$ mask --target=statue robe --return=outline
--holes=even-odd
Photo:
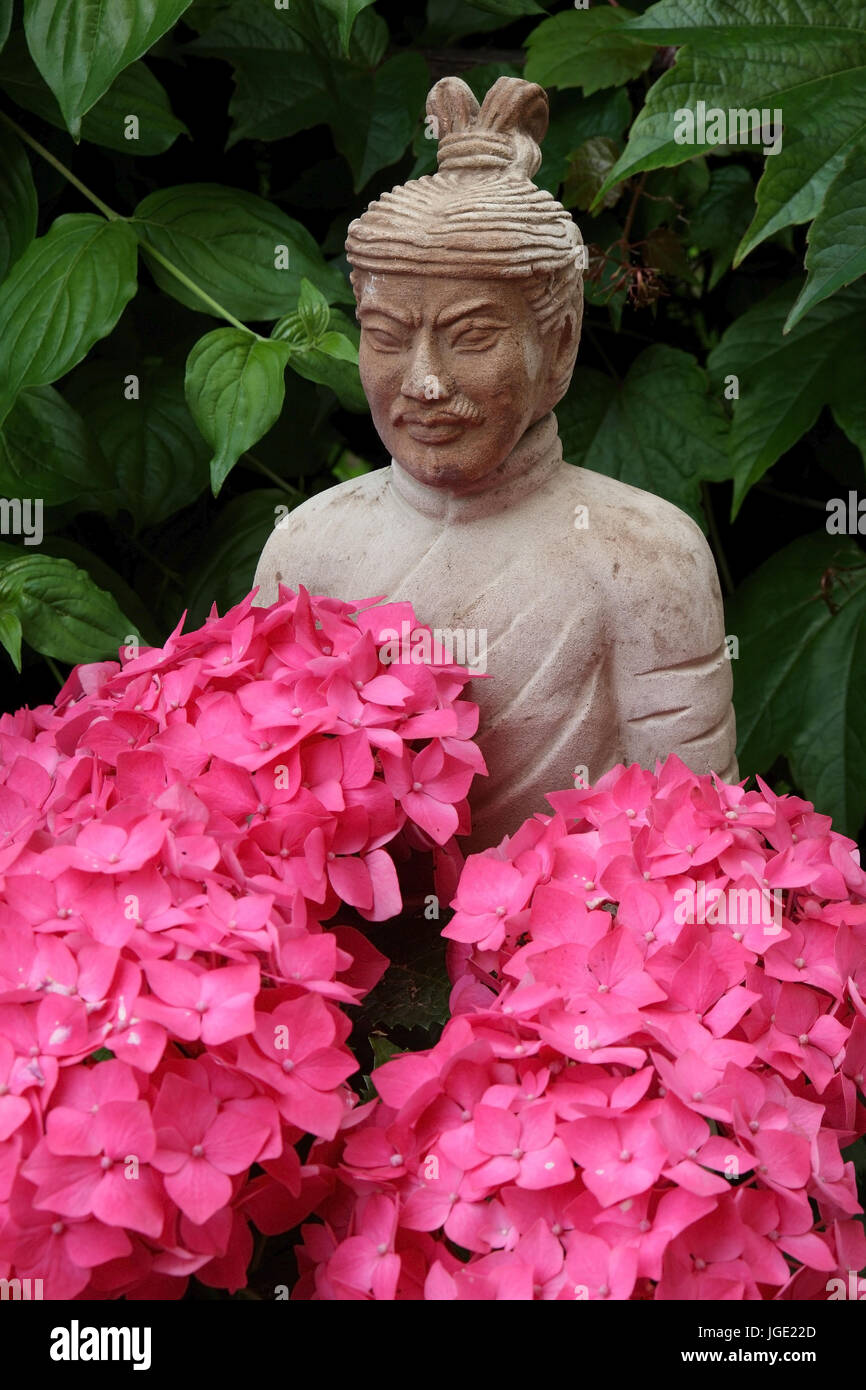
[[[550,810],[545,793],[575,785],[575,769],[587,769],[590,783],[619,761],[647,767],[674,751],[696,772],[714,771],[727,780],[737,779],[731,663],[726,657],[722,603],[713,556],[699,527],[679,509],[650,493],[564,462],[553,413],[531,426],[507,460],[472,489],[459,494],[420,483],[396,463],[325,491],[302,504],[268,540],[257,568],[258,604],[274,602],[279,582],[348,601],[378,596],[411,602],[420,622],[433,628],[487,630],[487,680],[473,679],[466,692],[482,710],[478,738],[491,775],[477,778],[470,795],[473,829],[470,851],[496,843],[533,812]]]

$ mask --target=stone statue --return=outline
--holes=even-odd
[[[256,572],[260,604],[274,602],[279,582],[347,600],[378,596],[409,601],[455,656],[489,673],[468,687],[481,709],[479,740],[491,774],[473,786],[471,850],[493,844],[546,804],[545,792],[592,781],[619,761],[646,766],[674,751],[694,770],[736,779],[735,728],[720,592],[712,554],[699,528],[683,512],[655,495],[564,462],[553,408],[569,387],[582,321],[581,236],[568,211],[532,183],[548,121],[548,100],[540,86],[503,76],[480,106],[463,81],[447,77],[433,87],[426,107],[438,137],[438,172],[387,192],[350,226],[346,246],[361,327],[360,372],[376,428],[392,456],[391,466],[335,486],[298,507],[267,542]]]

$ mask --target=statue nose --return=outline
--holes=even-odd
[[[434,343],[424,334],[419,337],[412,351],[401,386],[402,395],[410,398],[428,400],[439,399],[449,394],[446,384],[443,378],[439,355]]]

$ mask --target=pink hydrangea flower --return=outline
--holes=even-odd
[[[347,1080],[357,1070],[346,1012],[374,986],[388,964],[356,928],[338,922],[344,904],[374,922],[397,915],[402,901],[395,863],[415,847],[459,864],[453,833],[468,826],[465,799],[472,777],[485,767],[473,742],[478,710],[461,696],[471,673],[442,660],[404,668],[382,661],[377,640],[391,610],[283,591],[270,608],[254,607],[253,594],[226,614],[124,662],[78,667],[53,705],[0,717],[0,1260],[10,1277],[42,1277],[45,1298],[179,1298],[192,1277],[227,1291],[243,1287],[253,1247],[250,1220],[272,1234],[306,1218],[322,1190],[308,1173],[303,1197],[298,1143],[306,1134],[332,1139],[357,1105]],[[400,1259],[387,1244],[388,1206],[371,1205],[355,1256],[345,1260],[337,1285],[352,1297],[392,1293]],[[399,616],[418,626],[405,604]]]
[[[319,1223],[303,1226],[296,1297],[326,1299],[816,1299],[865,1260],[854,1171],[840,1150],[866,1131],[863,1096],[866,1067],[866,879],[854,847],[806,802],[698,776],[672,756],[652,774],[634,767],[613,769],[592,788],[551,794],[554,816],[536,815],[499,846],[466,860],[443,935],[452,941],[453,1015],[433,1049],[392,1058],[373,1073],[378,1099],[310,1153]],[[371,1236],[371,1203],[381,1224]]]

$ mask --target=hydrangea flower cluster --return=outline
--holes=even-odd
[[[2,716],[0,727],[0,1275],[43,1280],[44,1298],[179,1298],[193,1273],[206,1284],[231,1291],[243,1286],[253,1245],[249,1225],[262,1175],[285,1195],[287,1220],[301,1189],[301,1164],[294,1145],[303,1134],[332,1139],[356,1098],[345,1083],[358,1066],[345,1042],[352,1026],[341,1006],[363,998],[387,964],[355,927],[325,925],[346,903],[370,921],[392,917],[402,905],[394,859],[413,847],[440,850],[453,862],[453,835],[468,828],[467,789],[484,762],[473,741],[478,707],[459,697],[471,673],[444,661],[387,664],[377,644],[384,629],[416,620],[409,605],[352,605],[282,589],[278,603],[257,609],[251,595],[222,618],[214,612],[202,628],[118,662],[76,668],[54,705]]]
[[[827,1299],[830,1279],[866,1265],[866,1250],[853,1169],[839,1151],[866,1129],[861,1101],[866,1065],[866,882],[853,845],[805,801],[695,775],[673,755],[653,775],[634,766],[614,768],[590,789],[553,793],[553,815],[537,815],[497,848],[467,859],[444,935],[451,939],[452,1017],[432,1050],[393,1057],[372,1074],[379,1098],[345,1117],[339,1136],[313,1146],[307,1180],[318,1185],[320,1222],[305,1225],[298,1299]]]

